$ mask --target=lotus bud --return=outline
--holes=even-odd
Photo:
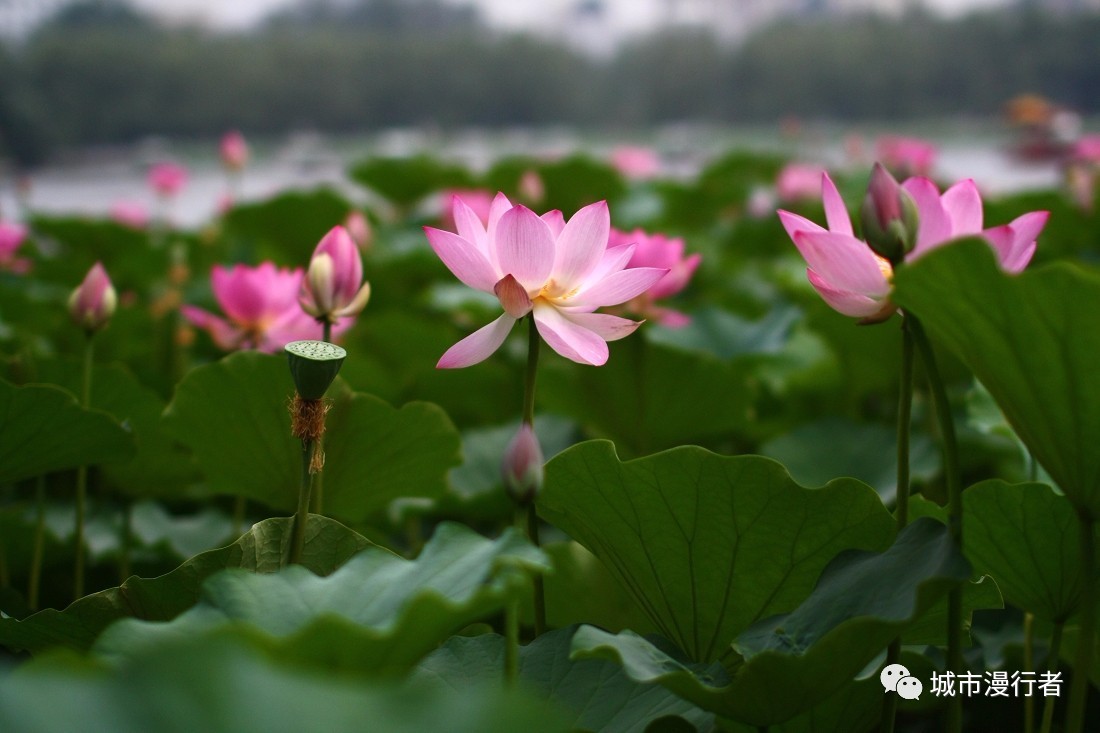
[[[228,132],[222,137],[219,148],[222,161],[225,168],[231,171],[238,171],[244,168],[248,161],[249,151],[247,144],[243,136],[239,131],[234,130]]]
[[[867,193],[861,206],[860,213],[864,237],[871,249],[894,265],[901,263],[906,254],[912,250],[916,243],[919,220],[916,204],[910,196],[881,164],[876,163],[873,169]]]
[[[344,225],[349,234],[361,250],[365,252],[371,248],[373,233],[369,222],[365,215],[359,211],[351,211],[347,216],[345,220]]]
[[[102,264],[97,262],[89,271],[80,286],[75,289],[70,296],[68,303],[70,315],[74,323],[82,328],[90,335],[104,326],[113,314],[117,306],[117,294]]]
[[[523,423],[505,452],[502,464],[502,478],[506,492],[517,504],[524,505],[534,501],[542,487],[544,475],[543,465],[544,459],[538,440],[530,424]]]
[[[338,225],[328,232],[315,249],[298,299],[304,311],[321,321],[333,323],[340,317],[357,315],[365,306],[370,296],[370,283],[363,283],[362,265],[359,252],[347,229]]]

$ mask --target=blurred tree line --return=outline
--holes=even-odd
[[[487,29],[475,10],[432,0],[313,0],[273,18],[256,30],[235,35],[161,26],[120,4],[100,1],[68,7],[24,42],[0,49],[0,150],[23,165],[33,165],[58,148],[130,141],[147,134],[208,138],[232,126],[252,135],[303,129],[350,133],[399,125],[492,126],[559,123],[618,128],[689,119],[729,122],[767,121],[792,116],[853,120],[960,114],[997,115],[1009,97],[1031,91],[1085,113],[1100,112],[1100,15],[1055,16],[1005,11],[977,14],[950,21],[915,12],[899,20],[866,15],[774,26],[731,48],[700,32],[667,31],[623,45],[610,59],[598,59],[549,41]]]

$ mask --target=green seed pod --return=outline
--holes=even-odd
[[[346,350],[334,344],[315,340],[303,340],[289,343],[285,346],[290,370],[298,393],[303,400],[320,400],[336,376],[347,354]]]

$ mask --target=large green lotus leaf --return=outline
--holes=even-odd
[[[710,731],[714,717],[659,686],[638,684],[627,677],[620,666],[603,660],[570,660],[571,642],[575,626],[546,632],[519,650],[519,678],[521,686],[571,712],[570,730],[606,733],[634,733],[643,730],[656,719],[676,716],[690,723],[693,730]],[[501,680],[504,660],[505,639],[497,634],[485,634],[474,637],[454,636],[420,662],[409,679],[413,689],[432,689],[440,687],[461,691],[474,690]]]
[[[376,157],[355,164],[349,172],[351,178],[400,207],[409,208],[433,191],[449,188],[467,188],[473,185],[472,176],[463,168],[441,162],[438,158],[426,154],[411,157],[401,158]]]
[[[805,484],[821,484],[836,476],[848,476],[860,479],[875,488],[886,503],[891,505],[896,499],[897,455],[895,430],[882,426],[855,422],[844,418],[829,417],[806,424],[761,446],[760,453],[777,460],[786,466],[794,479]],[[926,481],[936,476],[940,466],[939,451],[927,435],[917,433],[911,436],[910,470],[912,479]]]
[[[727,676],[720,666],[705,668],[683,663],[631,631],[615,635],[590,627],[582,627],[574,638],[575,656],[618,660],[633,680],[659,683],[701,707],[727,718],[759,726],[783,722],[833,695],[875,658],[895,637],[951,589],[969,578],[970,567],[951,539],[945,526],[931,519],[920,519],[908,526],[886,552],[847,551],[837,556],[826,568],[813,592],[795,611],[765,619],[740,634],[734,644],[744,660]]]
[[[45,385],[16,386],[0,379],[0,485],[46,473],[88,465],[125,461],[134,454],[133,436],[110,416],[97,410],[85,410],[69,392],[54,386]]]
[[[190,640],[129,661],[115,669],[104,669],[64,655],[34,661],[6,678],[0,689],[0,729],[15,733],[47,733],[55,731],[108,731],[112,733],[193,733],[238,733],[245,730],[272,733],[369,730],[373,733],[422,733],[439,729],[454,733],[564,733],[567,729],[564,717],[549,705],[520,690],[502,690],[499,685],[472,688],[459,692],[442,689],[416,691],[383,685],[365,685],[362,680],[343,679],[281,665],[238,643],[216,640]]]
[[[719,360],[711,356],[647,343],[644,338],[632,338],[611,344],[610,361],[598,368],[577,365],[549,353],[544,359],[546,368],[540,368],[538,401],[552,411],[573,416],[595,435],[611,439],[628,455],[642,455],[685,443],[725,438],[750,424],[750,407],[753,396],[746,366]]]
[[[657,327],[647,330],[646,337],[652,342],[680,349],[708,353],[722,359],[766,356],[779,354],[784,350],[801,315],[801,310],[792,306],[786,305],[771,309],[762,319],[751,321],[724,310],[713,308],[706,308],[692,313],[690,323],[680,328]]]
[[[494,542],[459,524],[443,523],[415,561],[405,560],[381,548],[361,553],[328,577],[321,578],[301,567],[290,566],[274,574],[263,575],[230,569],[204,581],[200,603],[168,624],[128,619],[111,626],[98,640],[94,650],[110,656],[130,656],[154,645],[206,635],[243,634],[276,657],[382,675],[401,675],[452,633],[504,608],[505,604],[530,592],[529,573],[549,570],[545,556],[512,528]]]
[[[1100,513],[1100,381],[1095,378],[1100,356],[1100,330],[1095,327],[1095,314],[1100,311],[1100,275],[1064,262],[1011,277],[1000,271],[989,245],[981,241],[966,241],[936,250],[913,265],[900,269],[895,278],[895,301],[920,317],[934,337],[963,359],[992,394],[1016,433],[1076,506],[1097,517]]]
[[[853,479],[839,479],[820,489],[807,489],[794,482],[780,464],[759,456],[723,457],[695,447],[681,447],[635,461],[620,462],[611,443],[592,440],[565,451],[547,465],[545,489],[538,502],[540,514],[589,549],[632,594],[662,634],[682,648],[693,661],[710,662],[729,655],[732,640],[757,620],[793,609],[807,597],[826,564],[842,549],[885,549],[894,534],[894,523],[873,489]]]
[[[196,603],[204,579],[225,568],[240,568],[260,573],[271,573],[285,565],[289,552],[293,520],[289,518],[273,518],[258,523],[231,545],[197,555],[166,575],[150,579],[132,577],[120,586],[90,595],[78,600],[64,610],[45,609],[21,621],[0,618],[0,643],[11,648],[37,652],[52,646],[60,646],[81,650],[89,648],[103,629],[116,620],[129,617],[158,621],[169,621]],[[302,558],[302,566],[321,575],[329,574],[356,553],[373,543],[335,521],[316,515],[309,515]]]
[[[153,391],[141,385],[128,369],[120,365],[98,366],[94,371],[90,406],[110,414],[134,433],[136,452],[132,460],[104,467],[104,472],[109,482],[132,496],[152,496],[171,497],[180,495],[187,486],[198,479],[189,455],[162,429],[161,417],[165,404]],[[77,394],[81,388],[82,366],[77,360],[56,360],[39,364],[38,375],[40,380],[57,384]]]
[[[226,236],[238,250],[234,253],[234,260],[257,261],[273,256],[279,264],[306,266],[312,251],[327,231],[343,222],[351,208],[347,200],[332,190],[322,188],[309,192],[286,192],[266,201],[235,206],[228,212],[223,221]]]
[[[844,683],[842,687],[823,701],[787,721],[767,727],[768,733],[867,733],[876,729],[880,721],[884,690],[876,674],[865,679],[854,680]],[[725,733],[759,733],[760,728],[726,719],[721,721],[721,730]],[[914,669],[912,661],[903,655],[902,661],[910,670]]]
[[[49,240],[61,246],[57,256],[40,258],[33,269],[35,278],[67,285],[70,290],[78,285],[95,262],[102,262],[117,289],[143,288],[157,278],[164,277],[169,265],[169,249],[151,247],[148,233],[130,228],[113,221],[71,217],[51,217],[37,216],[32,223],[35,237]]]
[[[964,511],[965,552],[977,571],[993,576],[1008,602],[1045,620],[1065,622],[1077,609],[1084,584],[1079,551],[1080,529],[1076,514],[1064,496],[1059,496],[1048,486],[1036,483],[1010,484],[996,479],[971,486],[963,493]]]
[[[246,496],[287,512],[296,508],[301,456],[300,442],[291,436],[287,402],[294,389],[285,358],[251,352],[238,352],[216,363],[193,369],[181,382],[165,414],[169,431],[192,450],[212,492]],[[324,442],[326,457],[323,482],[326,511],[356,521],[379,513],[396,497],[438,497],[446,491],[446,472],[460,461],[460,437],[444,411],[429,403],[410,403],[398,410],[372,396],[335,387]]]

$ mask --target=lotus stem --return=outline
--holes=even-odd
[[[529,315],[528,358],[525,376],[525,384],[523,410],[523,422],[533,427],[535,386],[541,338],[538,332],[533,315]],[[544,633],[546,629],[545,587],[542,575],[537,573],[534,578],[534,590],[535,638]],[[528,538],[536,547],[540,547],[539,534],[539,526],[535,500],[531,500],[527,505],[527,530]]]
[[[1059,661],[1064,624],[1063,622],[1057,622],[1054,627],[1051,638],[1049,651],[1045,665],[1047,671],[1054,672],[1059,668]],[[1049,696],[1045,698],[1041,728],[1041,733],[1050,733],[1053,719],[1055,706],[1058,696]],[[1028,696],[1028,700],[1034,699]]]
[[[1095,640],[1096,608],[1096,561],[1095,522],[1087,512],[1078,510],[1079,523],[1081,562],[1084,584],[1080,605],[1081,610],[1076,654],[1065,729],[1066,733],[1081,733],[1084,729],[1086,703],[1089,691],[1089,673],[1091,669],[1093,647]]]
[[[1024,671],[1034,673],[1036,669],[1034,658],[1035,632],[1035,618],[1033,613],[1027,612],[1024,617],[1023,629],[1024,633]],[[1035,706],[1034,699],[1030,694],[1024,697],[1024,733],[1034,733],[1034,722]],[[1058,634],[1060,640],[1060,630]]]
[[[903,313],[902,324],[901,365],[900,370],[897,427],[896,509],[895,514],[898,535],[908,525],[908,504],[910,492],[910,437],[913,382],[914,349],[908,314]],[[898,698],[897,694],[884,695],[880,729],[881,733],[894,733]],[[901,651],[900,637],[893,640],[888,647],[885,667],[898,663]]]
[[[315,453],[315,440],[302,439],[302,463],[299,496],[297,510],[294,521],[291,543],[289,560],[289,564],[300,564],[305,540],[305,530],[308,520],[310,496],[314,474],[311,469]]]
[[[41,474],[37,477],[35,490],[36,512],[36,517],[31,564],[28,582],[28,608],[33,611],[38,611],[45,531],[45,474]]]
[[[505,648],[504,673],[506,685],[514,685],[518,681],[519,663],[520,604],[518,600],[508,601],[505,611]]]
[[[957,441],[949,400],[931,345],[918,318],[909,314],[911,332],[927,373],[936,415],[940,428],[945,468],[945,475],[948,498],[948,527],[950,535],[961,552],[963,539],[962,494]],[[951,589],[948,596],[947,670],[958,674],[963,671],[962,646],[962,587]],[[962,696],[953,696],[948,699],[947,718],[947,733],[962,733]]]
[[[85,569],[84,546],[84,532],[88,469],[87,465],[81,465],[77,471],[76,484],[75,551],[74,574],[74,600],[84,596],[84,573]],[[83,366],[82,393],[81,406],[86,409],[90,408],[91,402],[92,375],[94,359],[94,344],[93,335],[90,331],[85,342]]]

